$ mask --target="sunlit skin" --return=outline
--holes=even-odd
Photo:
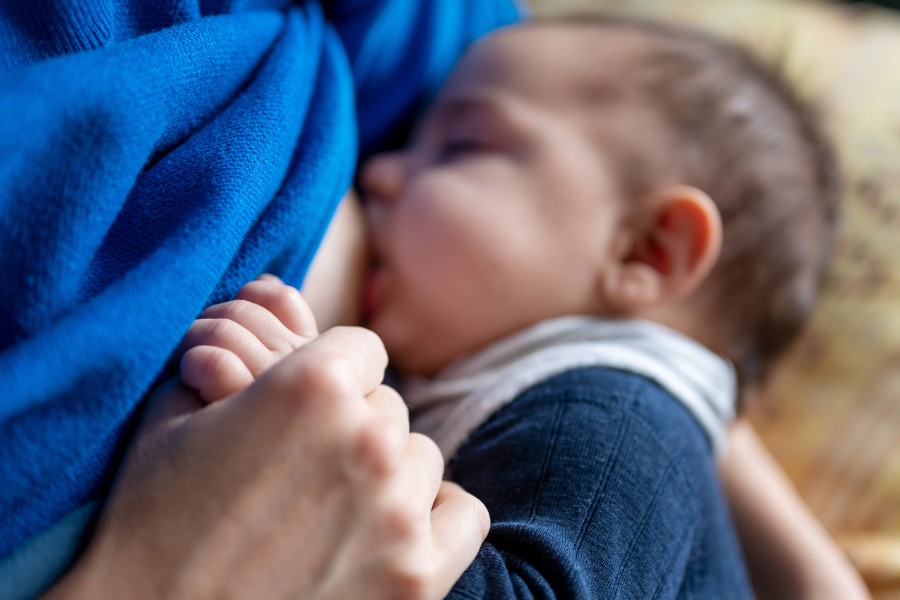
[[[618,239],[614,232],[622,217],[624,201],[610,156],[603,147],[604,138],[612,142],[614,126],[604,129],[578,98],[581,89],[615,73],[584,69],[583,61],[571,61],[571,53],[598,44],[597,37],[550,29],[498,34],[472,50],[453,74],[406,149],[372,159],[362,170],[362,188],[375,243],[376,265],[369,281],[366,306],[368,325],[383,338],[395,364],[407,371],[428,373],[500,337],[544,319],[565,314],[603,314],[607,312],[600,280]],[[618,119],[623,108],[610,109],[609,120]],[[639,51],[639,40],[630,40],[629,52]],[[616,47],[615,38],[599,44]],[[632,121],[645,117],[632,110]]]
[[[363,169],[362,188],[374,240],[375,266],[368,279],[365,305],[370,325],[385,340],[393,362],[407,372],[430,373],[496,339],[540,320],[567,313],[650,319],[673,327],[721,353],[728,345],[712,322],[723,307],[710,305],[703,293],[721,244],[721,225],[713,200],[664,172],[652,173],[662,184],[643,197],[629,197],[617,180],[623,152],[673,152],[665,122],[651,102],[630,93],[627,83],[650,39],[632,32],[609,29],[600,36],[570,26],[514,29],[494,35],[471,51],[447,84],[406,150],[374,159]],[[723,479],[755,580],[768,598],[867,598],[859,578],[784,478],[745,423],[732,437],[731,452],[722,467]],[[190,384],[191,352],[182,361],[182,379],[212,402],[239,391],[256,377],[249,365],[278,362],[290,351],[292,335],[278,317],[264,310],[249,310],[242,299],[209,310],[227,313],[234,322],[262,337],[250,345],[239,327],[215,330],[227,339],[194,340],[217,351],[234,353],[248,381],[232,390],[221,389],[226,373],[206,372]],[[337,217],[304,289],[320,326],[352,319],[356,288],[359,212],[350,207]],[[269,277],[249,286],[287,287]]]

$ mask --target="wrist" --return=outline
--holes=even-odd
[[[43,596],[43,600],[72,600],[106,598],[128,598],[132,600],[152,600],[158,598],[201,598],[201,595],[179,594],[174,592],[180,577],[148,557],[137,556],[119,551],[107,552],[92,551],[87,553]]]
[[[74,600],[109,596],[112,590],[109,585],[104,584],[104,574],[102,569],[96,568],[103,565],[89,559],[83,555],[43,596],[44,600]]]

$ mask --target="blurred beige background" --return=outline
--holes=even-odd
[[[811,329],[798,346],[764,398],[750,412],[761,434],[812,508],[860,569],[878,600],[900,599],[900,12],[860,5],[849,6],[810,0],[533,0],[528,3],[537,15],[601,12],[642,16],[690,24],[722,34],[757,49],[763,57],[782,59],[799,89],[823,109],[829,129],[839,149],[848,177],[845,223],[831,277]]]

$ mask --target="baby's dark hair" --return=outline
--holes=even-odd
[[[642,99],[660,109],[675,144],[665,154],[666,168],[680,183],[695,186],[710,195],[721,213],[724,229],[722,253],[707,283],[715,306],[729,306],[724,318],[716,314],[710,321],[726,330],[738,348],[730,357],[736,364],[742,391],[761,386],[777,360],[804,327],[811,314],[835,242],[843,184],[838,163],[812,109],[798,97],[777,69],[767,67],[743,47],[695,30],[675,25],[618,18],[593,17],[537,22],[623,29],[647,35],[652,42],[635,70],[624,75]],[[624,169],[623,189],[632,194],[641,194],[664,182],[647,179],[662,170],[651,154],[636,151]]]

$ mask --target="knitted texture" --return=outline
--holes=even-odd
[[[241,285],[267,270],[299,286],[336,204],[351,183],[359,144],[371,150],[401,125],[419,100],[433,91],[469,42],[488,30],[516,19],[517,12],[510,0],[352,0],[330,3],[327,19],[317,2],[197,0],[68,2],[3,0],[0,4],[0,196],[0,526],[0,558],[83,503],[102,496],[130,422],[190,323],[205,306],[231,298]],[[355,111],[358,103],[362,121],[358,140]]]

